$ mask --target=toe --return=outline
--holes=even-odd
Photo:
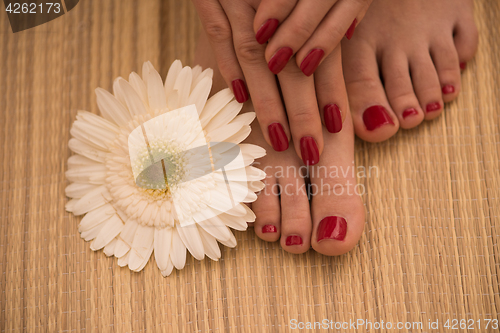
[[[313,230],[311,240],[311,245],[317,252],[327,255],[340,255],[352,249],[358,242],[363,230],[365,219],[364,207],[359,196],[360,189],[356,184],[353,161],[354,157],[353,127],[351,118],[348,113],[344,122],[344,129],[336,136],[329,136],[325,151],[319,166],[311,170],[311,192],[313,196],[311,205],[313,224]]]
[[[270,174],[269,170],[264,170],[268,175],[264,181],[265,187],[258,195],[257,200],[251,205],[256,217],[254,224],[254,231],[258,237],[266,241],[273,242],[278,240],[280,236],[280,215],[279,192],[279,187],[274,177],[274,174]]]
[[[424,118],[424,114],[419,104],[419,102],[415,94],[410,75],[407,56],[404,52],[397,50],[388,50],[382,59],[382,70],[386,94],[392,108],[397,115],[401,127],[407,129],[412,128],[420,124]]]
[[[415,92],[421,107],[425,114],[425,119],[428,120],[435,118],[441,114],[443,107],[442,93],[438,76],[436,69],[429,53],[425,52],[420,52],[410,59],[410,69]]]
[[[438,75],[442,93],[443,102],[449,102],[455,99],[458,95],[461,87],[460,72],[459,58],[450,33],[450,36],[443,36],[443,38],[434,42],[431,46],[430,52]]]
[[[309,203],[304,179],[298,174],[300,169],[298,167],[290,168],[287,167],[287,174],[279,180],[281,191],[281,210],[282,214],[281,221],[281,244],[282,248],[291,253],[305,253],[310,247],[310,237],[312,225],[311,221]]]
[[[391,108],[385,94],[384,88],[380,79],[378,66],[373,48],[366,43],[351,43],[354,41],[349,41],[350,43],[342,43],[343,63],[346,86],[349,98],[349,102],[352,113],[355,132],[361,139],[371,142],[379,142],[388,139],[397,132],[399,125],[398,120]],[[349,55],[356,54],[355,57]]]
[[[472,16],[472,10],[466,12],[464,16],[456,25],[454,31],[454,42],[456,50],[457,51],[461,69],[465,69],[467,62],[471,60],[474,56],[477,50],[478,44],[478,32]]]

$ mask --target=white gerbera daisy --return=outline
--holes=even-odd
[[[217,241],[229,247],[237,246],[231,229],[245,230],[248,222],[255,221],[255,215],[244,203],[253,202],[257,197],[255,193],[263,188],[264,172],[251,166],[254,160],[265,155],[264,149],[254,145],[240,143],[250,134],[250,124],[255,117],[254,113],[238,114],[242,107],[229,89],[222,90],[207,100],[212,84],[213,71],[209,69],[202,72],[201,67],[183,67],[178,59],[171,65],[164,85],[160,76],[149,61],[144,64],[142,78],[134,72],[130,74],[129,81],[118,77],[113,84],[114,95],[100,88],[96,88],[97,102],[103,117],[80,110],[71,129],[70,149],[76,153],[68,159],[67,179],[72,183],[66,188],[66,195],[71,198],[65,208],[75,215],[85,215],[78,226],[81,237],[92,242],[90,246],[93,251],[104,249],[104,254],[117,256],[119,266],[127,266],[134,271],[141,271],[154,251],[157,264],[163,276],[169,276],[174,268],[183,269],[186,258],[186,249],[199,261],[206,256],[217,261],[221,254]],[[153,164],[139,157],[146,151],[152,156],[158,152],[170,165],[162,186],[142,186],[148,175],[136,175]],[[130,153],[129,140],[135,140],[130,134],[146,126],[151,130],[147,150]],[[206,143],[210,156],[208,162],[190,148],[197,147],[200,140]],[[232,162],[235,150],[226,144],[216,143],[230,143],[239,148],[236,153],[240,158],[241,164]],[[195,120],[182,108],[187,106],[198,113]],[[225,168],[213,167],[224,158],[230,162]],[[222,202],[229,200],[228,192],[231,196],[231,207],[223,207]],[[195,132],[198,125],[202,134]],[[149,134],[143,134],[146,142]]]

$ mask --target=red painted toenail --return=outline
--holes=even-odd
[[[262,233],[273,233],[277,232],[277,228],[275,226],[271,225],[264,225],[262,228]]]
[[[465,70],[466,68],[467,63],[465,62],[461,62],[459,65],[461,70]]]
[[[275,74],[278,74],[286,65],[292,56],[293,54],[293,50],[289,47],[283,47],[278,50],[273,56],[270,60],[268,64],[269,69]]]
[[[309,76],[313,74],[317,68],[320,62],[323,57],[325,52],[321,49],[314,49],[309,52],[309,53],[304,59],[301,64],[300,67],[301,71],[307,76]]]
[[[276,151],[280,152],[285,150],[288,149],[289,143],[288,144],[288,139],[281,124],[279,123],[274,123],[268,126],[268,131],[271,143],[275,151]]]
[[[431,103],[427,104],[426,109],[427,112],[432,112],[437,111],[441,109],[441,106],[439,102],[433,102],[435,103]]]
[[[404,119],[408,117],[408,116],[417,115],[418,115],[418,111],[414,108],[409,108],[403,111],[402,116]]]
[[[235,79],[237,80],[232,81],[232,86],[233,94],[235,95],[235,99],[240,103],[243,103],[247,101],[249,96],[248,97],[248,92],[244,81],[240,79]]]
[[[355,28],[357,23],[357,19],[354,19],[354,20],[348,29],[345,34],[346,38],[349,40],[351,39],[354,33]]]
[[[445,94],[450,94],[455,92],[455,89],[453,85],[446,85],[442,87],[442,93]]]
[[[389,124],[394,125],[393,121],[384,107],[380,105],[375,105],[367,108],[363,114],[363,120],[368,131],[372,131],[384,125]]]
[[[337,133],[341,131],[342,127],[342,117],[341,112],[339,108],[336,104],[329,104],[324,107],[324,119],[327,130],[331,133]]]
[[[305,137],[301,138],[300,143],[301,153],[302,159],[306,165],[314,165],[318,163],[319,161],[319,151],[315,140],[311,137]]]
[[[347,223],[345,219],[341,217],[335,216],[328,216],[321,220],[318,227],[317,234],[317,243],[324,239],[344,240],[346,235],[347,229]]]
[[[260,27],[256,34],[256,40],[257,40],[259,44],[263,44],[269,40],[275,32],[280,22],[276,19],[269,19]]]
[[[301,237],[297,235],[291,235],[293,236],[288,236],[286,239],[286,246],[301,245],[303,244],[303,241]]]

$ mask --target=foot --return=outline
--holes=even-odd
[[[379,142],[387,139],[396,133],[399,127],[407,129],[417,126],[424,120],[435,119],[443,110],[444,103],[449,102],[457,97],[461,88],[460,73],[475,54],[478,40],[476,27],[473,18],[473,0],[378,0],[373,2],[362,22],[356,27],[352,40],[343,40],[342,45],[344,72],[355,131],[361,139],[372,142]]]
[[[266,241],[273,242],[279,240],[284,250],[293,253],[304,253],[312,246],[317,252],[327,255],[340,255],[350,250],[357,244],[362,232],[365,221],[364,207],[358,194],[362,189],[356,186],[354,163],[354,137],[352,121],[348,110],[346,90],[343,85],[333,84],[331,94],[337,97],[340,108],[347,111],[341,132],[331,134],[324,127],[325,148],[319,163],[309,168],[309,185],[312,198],[309,202],[304,175],[307,170],[293,148],[278,153],[267,144],[258,125],[254,120],[251,133],[246,142],[256,144],[266,149],[267,155],[258,161],[257,167],[265,171],[268,176],[264,181],[267,187],[259,193],[257,200],[251,206],[256,215],[254,229],[257,236]],[[196,52],[195,62],[203,67],[214,68],[214,92],[224,88],[224,82],[215,67],[216,63],[209,45],[201,39]],[[339,49],[335,58],[338,70],[331,82],[343,82]],[[242,112],[252,110],[252,105],[247,101]]]

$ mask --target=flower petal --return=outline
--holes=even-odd
[[[70,197],[71,198],[77,198],[75,199],[81,198],[87,193],[96,188],[97,188],[97,185],[88,184],[80,183],[72,183],[66,187],[65,192],[66,196]]]
[[[130,114],[123,104],[120,103],[112,94],[105,90],[101,88],[97,88],[95,91],[97,99],[97,104],[102,115],[106,119],[115,123],[120,126],[125,126],[132,118]]]
[[[234,98],[233,94],[229,88],[227,88],[220,91],[211,97],[207,102],[200,114],[200,118],[201,124],[203,128],[207,125],[212,118]],[[197,111],[200,112],[200,110]]]
[[[115,208],[109,204],[105,205],[93,210],[84,216],[82,220],[80,221],[78,229],[79,232],[83,232],[89,230],[93,228],[99,224],[107,220],[111,217],[116,214]]]
[[[192,79],[192,70],[190,66],[185,66],[180,72],[175,82],[174,87],[174,91],[177,91],[179,95],[178,103],[178,107],[183,107],[188,105],[189,96]]]
[[[147,92],[149,104],[150,108],[154,110],[157,109],[165,109],[167,106],[167,100],[165,91],[162,80],[158,72],[154,68],[150,61],[148,61],[143,64],[143,69],[142,73],[145,84],[147,88]]]
[[[256,145],[243,143],[244,144],[239,144],[241,150],[244,155],[249,155],[256,159],[263,157],[267,154],[265,149],[261,147]]]
[[[99,250],[111,242],[122,230],[124,225],[121,219],[117,215],[113,215],[112,217],[105,222],[103,227],[100,232],[91,245],[91,250],[95,251]]]
[[[221,252],[218,244],[217,243],[216,239],[208,233],[203,229],[202,228],[198,228],[203,244],[204,250],[207,256],[211,259],[215,261],[219,261],[218,260],[221,256]]]
[[[196,260],[203,260],[205,254],[202,241],[199,234],[196,224],[192,224],[185,227],[178,225],[177,229],[179,236],[185,245],[188,250],[193,256]]]
[[[149,106],[149,103],[147,95],[147,89],[145,83],[137,73],[133,72],[129,75],[129,82],[141,99],[145,106]]]
[[[117,241],[116,237],[115,239],[114,239],[104,247],[104,251],[105,255],[109,257],[114,255],[114,251]]]
[[[204,128],[208,133],[215,130],[230,123],[238,114],[241,110],[244,104],[233,100],[221,109],[210,121]]]
[[[170,254],[172,239],[172,229],[169,227],[160,229],[155,227],[154,236],[154,252],[156,261],[159,268],[162,271],[166,270],[170,259]]]
[[[150,249],[152,250],[154,239],[154,228],[140,225],[138,225],[135,233],[134,238],[130,252],[129,261],[129,268],[134,271],[139,269],[143,265],[145,261],[148,261],[151,254]]]
[[[189,96],[188,105],[194,104],[199,114],[204,107],[206,103],[212,87],[212,79],[207,77],[198,83]]]
[[[124,100],[129,111],[133,115],[140,115],[148,113],[145,106],[141,99],[132,86],[124,79],[120,78],[118,81],[118,85],[122,92]]]
[[[224,245],[228,247],[233,248],[237,245],[237,242],[232,232],[230,232],[230,238],[228,240],[224,240],[224,241],[218,239],[219,242]]]
[[[91,146],[75,138],[71,138],[68,143],[68,146],[72,151],[76,153],[84,156],[92,160],[100,162],[104,162],[107,153],[101,150]]]
[[[169,276],[172,272],[173,268],[174,267],[171,259],[169,257],[168,259],[167,265],[166,269],[161,271],[162,276],[165,277]]]
[[[172,248],[170,252],[170,256],[173,264],[176,268],[180,270],[180,269],[184,268],[186,259],[186,248],[179,235],[176,228],[172,228]]]
[[[76,216],[81,215],[102,206],[111,201],[111,198],[107,189],[105,185],[102,185],[84,195],[75,205],[72,212]]]
[[[167,100],[169,99],[174,89],[174,85],[178,76],[182,69],[182,62],[179,60],[175,60],[170,67],[166,78],[164,86],[165,86],[165,92]]]

